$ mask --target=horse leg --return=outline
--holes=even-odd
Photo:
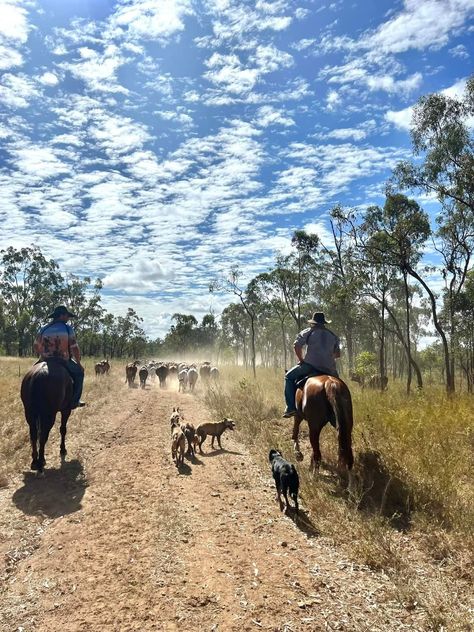
[[[314,470],[318,470],[320,466],[321,460],[321,454],[319,444],[320,435],[322,426],[313,422],[309,424],[310,442],[312,447],[313,453],[311,460],[310,469]]]
[[[304,457],[300,449],[299,440],[299,433],[300,425],[303,419],[303,418],[298,415],[295,415],[293,429],[292,438],[294,446],[295,457],[297,461],[302,461]]]
[[[36,419],[34,416],[28,413],[26,416],[29,427],[30,439],[31,446],[32,450],[32,460],[30,468],[32,470],[38,470],[38,450],[37,446],[38,434],[38,427]]]
[[[60,452],[61,457],[64,458],[67,453],[65,442],[66,435],[67,429],[67,424],[70,414],[70,410],[61,412],[61,420],[60,433],[61,437]]]
[[[39,442],[38,465],[38,469],[39,473],[43,473],[44,469],[44,466],[46,463],[44,454],[45,450],[45,446],[48,440],[49,434],[51,429],[54,424],[55,418],[55,414],[53,415],[46,416],[41,419],[39,430]]]

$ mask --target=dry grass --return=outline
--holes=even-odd
[[[310,450],[309,441],[301,441],[306,460],[299,467],[302,484],[302,498],[322,536],[334,542],[356,561],[390,574],[398,599],[411,607],[425,609],[433,629],[470,629],[473,614],[468,609],[474,539],[473,424],[474,400],[466,394],[457,395],[453,401],[447,400],[441,388],[432,387],[407,399],[402,386],[392,385],[387,393],[362,391],[356,384],[353,393],[355,415],[354,440],[356,462],[348,487],[344,487],[333,473],[336,462],[336,434],[329,426],[323,430],[321,448],[326,465],[317,476],[308,471]],[[206,404],[217,415],[226,415],[238,420],[239,433],[264,468],[268,469],[267,454],[270,447],[277,447],[292,461],[291,421],[279,418],[284,404],[282,375],[269,370],[259,370],[257,382],[240,368],[227,369],[218,387],[211,387],[205,395]]]

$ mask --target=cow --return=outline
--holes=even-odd
[[[160,388],[164,388],[166,385],[166,380],[170,371],[170,370],[166,364],[160,364],[156,369],[156,373],[159,379],[159,382]]]
[[[125,368],[126,376],[126,382],[130,388],[133,387],[134,384],[139,362],[137,361],[132,362],[134,363],[128,363]]]
[[[145,389],[147,379],[149,374],[148,369],[146,366],[142,366],[139,370],[139,372],[140,388]]]
[[[190,367],[187,374],[188,380],[188,384],[190,391],[194,391],[195,386],[198,379],[198,372],[196,368],[194,367]]]
[[[179,388],[179,392],[185,392],[187,388],[188,384],[188,370],[186,369],[181,369],[178,374]]]
[[[210,362],[205,361],[201,366],[199,370],[199,373],[202,381],[206,382],[209,380],[210,376],[211,366]]]

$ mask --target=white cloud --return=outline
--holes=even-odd
[[[474,12],[474,2],[469,0],[410,0],[404,0],[404,9],[392,17],[373,32],[365,35],[359,43],[359,47],[385,53],[401,53],[413,49],[439,48],[448,42],[450,34],[464,25],[467,20]]]
[[[352,139],[356,141],[363,140],[367,134],[365,130],[354,128],[338,128],[321,135],[330,138],[334,138],[340,140],[347,140]]]
[[[391,93],[402,94],[411,92],[416,89],[421,85],[422,79],[422,74],[418,72],[403,80],[397,80],[393,77],[389,75],[377,76],[367,76],[365,79],[366,83],[370,90],[382,90]]]
[[[59,82],[57,75],[51,72],[48,71],[43,73],[38,79],[41,84],[48,86],[52,86],[50,87],[56,86]]]
[[[336,107],[340,104],[342,100],[338,93],[334,90],[330,90],[327,95],[326,100],[327,109],[331,111],[332,110],[336,109]]]
[[[26,43],[30,27],[27,18],[27,12],[24,7],[25,3],[21,1],[13,0],[0,0],[0,13],[1,17],[0,24],[0,37],[11,41],[15,41],[21,44]]]
[[[454,57],[456,57],[462,59],[469,59],[470,55],[467,49],[464,45],[460,44],[450,49],[449,48],[449,53]]]
[[[127,36],[134,40],[144,40],[151,39],[162,40],[184,30],[184,18],[193,13],[191,0],[163,0],[158,2],[154,0],[119,0],[117,8],[111,20],[111,28],[121,28]]]
[[[30,145],[20,148],[13,152],[16,158],[16,166],[20,171],[34,179],[46,179],[68,173],[70,169],[69,165],[65,163],[58,157],[57,153],[50,148]]]
[[[410,130],[413,114],[413,106],[410,106],[401,110],[397,111],[390,110],[386,112],[385,117],[386,120],[394,125],[398,128],[406,131]]]
[[[13,109],[18,108],[27,108],[31,99],[40,95],[39,91],[31,79],[24,75],[16,75],[10,73],[3,75],[1,84],[0,85],[0,102]]]
[[[259,126],[263,127],[267,127],[271,125],[280,125],[286,127],[290,127],[296,124],[293,119],[281,111],[275,109],[271,106],[262,106],[257,113],[257,117],[256,121]]]

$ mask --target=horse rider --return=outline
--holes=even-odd
[[[296,406],[295,399],[298,381],[311,374],[338,376],[335,360],[340,357],[340,344],[339,339],[333,332],[326,328],[326,324],[331,324],[325,318],[324,312],[315,312],[312,319],[307,321],[310,326],[299,333],[294,343],[294,350],[299,362],[285,374],[285,391],[286,409],[283,415],[284,419],[296,415]],[[303,349],[306,345],[306,353],[303,357]]]
[[[68,320],[77,316],[69,311],[65,306],[59,306],[54,309],[53,313],[48,316],[52,321],[40,329],[34,343],[34,349],[40,356],[39,361],[45,361],[53,359],[62,363],[68,371],[73,381],[72,409],[85,406],[85,403],[80,400],[82,392],[84,377],[84,368],[81,364],[81,355],[73,327],[67,324]]]

